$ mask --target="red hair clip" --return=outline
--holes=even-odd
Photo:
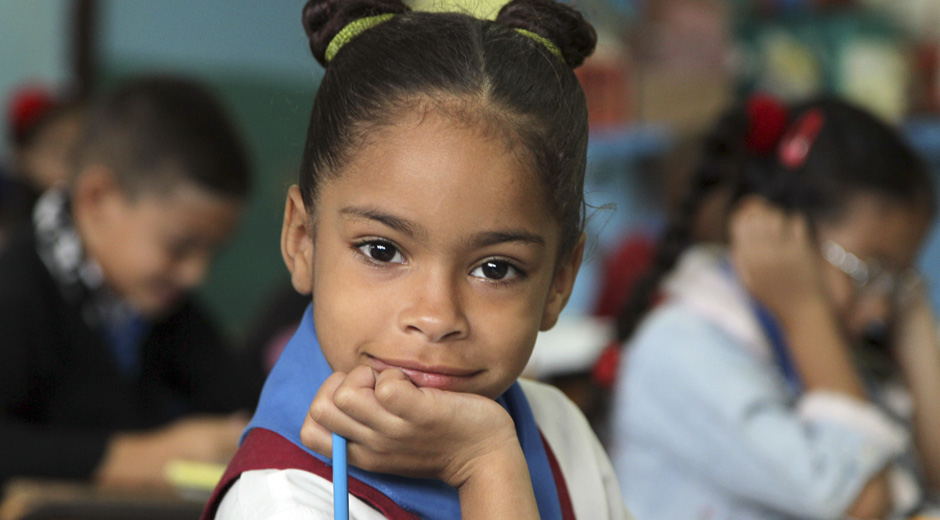
[[[42,87],[30,85],[15,91],[8,101],[7,111],[8,123],[15,141],[20,142],[24,139],[35,123],[56,106],[56,101],[52,93]]]
[[[787,127],[789,116],[787,107],[783,103],[771,96],[763,94],[757,94],[747,99],[746,110],[748,121],[748,126],[745,136],[746,147],[754,152],[763,155],[769,154],[773,151]]]
[[[612,389],[616,381],[621,355],[621,348],[616,342],[612,342],[605,347],[594,364],[591,373],[592,380],[601,387],[608,390]]]
[[[819,109],[813,109],[802,116],[784,139],[779,150],[779,160],[786,168],[795,169],[801,167],[804,163],[824,123],[824,117]]]

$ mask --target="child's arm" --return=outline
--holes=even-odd
[[[789,214],[758,197],[752,197],[742,202],[731,218],[731,249],[734,263],[744,283],[758,301],[767,306],[780,321],[784,329],[790,350],[806,391],[834,392],[861,401],[867,401],[860,378],[855,370],[848,347],[824,287],[819,270],[820,259],[806,220],[802,215]],[[868,482],[847,514],[857,518],[881,518],[890,510],[891,500],[886,476],[883,472]]]
[[[837,392],[861,399],[866,397],[859,377],[852,363],[849,350],[822,282],[818,266],[821,261],[804,217],[788,214],[759,198],[753,197],[744,201],[732,217],[731,228],[731,250],[734,263],[743,282],[755,298],[770,309],[779,320],[785,331],[789,346],[807,391],[822,390]]]
[[[517,439],[512,420],[506,411],[493,400],[475,395],[415,387],[400,370],[390,369],[378,374],[369,367],[359,366],[348,374],[334,373],[321,387],[310,408],[301,433],[301,439],[306,446],[326,456],[331,456],[331,431],[347,438],[349,463],[367,470],[416,477],[437,478],[458,489],[463,519],[515,519],[538,518],[538,511],[525,459]]]
[[[937,434],[940,428],[940,347],[937,324],[926,292],[921,287],[899,311],[896,336],[892,345],[895,359],[899,365],[914,402],[914,439],[925,473],[928,485],[935,491],[940,491],[940,438]]]
[[[95,472],[95,481],[101,485],[118,487],[131,485],[138,486],[169,487],[163,470],[168,462],[177,459],[215,463],[225,463],[237,450],[238,440],[248,421],[244,414],[234,414],[229,416],[201,416],[187,417],[155,430],[140,432],[117,432],[111,437],[101,462]]]

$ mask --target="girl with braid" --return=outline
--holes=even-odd
[[[679,218],[670,224],[648,280],[621,317],[619,334],[626,344],[612,403],[611,454],[630,509],[642,519],[789,519],[906,518],[925,512],[940,483],[940,342],[926,291],[912,267],[935,214],[935,192],[926,169],[894,131],[864,111],[839,100],[817,99],[790,110],[769,98],[755,97],[721,117],[707,138],[702,159]],[[694,243],[688,231],[703,200],[726,199],[725,245]]]
[[[595,31],[576,10],[551,0],[515,0],[503,7],[495,21],[478,20],[464,14],[411,12],[403,2],[392,0],[309,0],[302,13],[313,54],[327,70],[314,100],[299,182],[288,192],[280,246],[295,289],[313,297],[299,327],[270,374],[252,423],[203,517],[230,519],[332,518],[331,460],[333,433],[347,439],[351,517],[359,520],[386,518],[475,519],[620,519],[628,517],[609,461],[580,411],[555,388],[519,379],[539,331],[553,327],[571,292],[583,250],[583,178],[586,164],[587,114],[584,94],[572,71],[594,50]]]

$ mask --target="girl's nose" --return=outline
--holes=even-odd
[[[400,325],[406,333],[423,335],[428,342],[437,343],[452,341],[465,338],[469,329],[469,323],[467,319],[456,282],[451,280],[445,281],[436,276],[424,283],[415,285],[406,306],[400,314]]]

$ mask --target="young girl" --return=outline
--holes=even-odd
[[[622,338],[630,338],[614,393],[611,450],[629,507],[642,519],[896,518],[922,511],[940,483],[940,357],[932,311],[912,266],[935,212],[934,190],[925,168],[892,130],[863,111],[838,100],[819,99],[793,110],[757,97],[723,117],[708,137],[703,161],[680,217],[668,230],[645,293],[637,295],[620,322]],[[704,199],[728,201],[727,247],[704,244],[687,245],[691,221]],[[660,303],[639,322],[658,284]]]
[[[517,382],[540,330],[551,329],[570,294],[582,253],[583,176],[586,162],[587,115],[584,95],[572,71],[594,49],[595,32],[576,11],[549,0],[518,0],[503,7],[494,23],[459,14],[410,12],[401,1],[309,1],[303,14],[313,53],[327,70],[314,102],[299,185],[288,191],[281,245],[294,287],[314,300],[268,379],[259,406],[236,457],[206,512],[206,518],[330,518],[333,510],[329,461],[332,432],[348,440],[352,518],[624,518],[626,514],[609,462],[580,412],[557,390],[532,382]]]

